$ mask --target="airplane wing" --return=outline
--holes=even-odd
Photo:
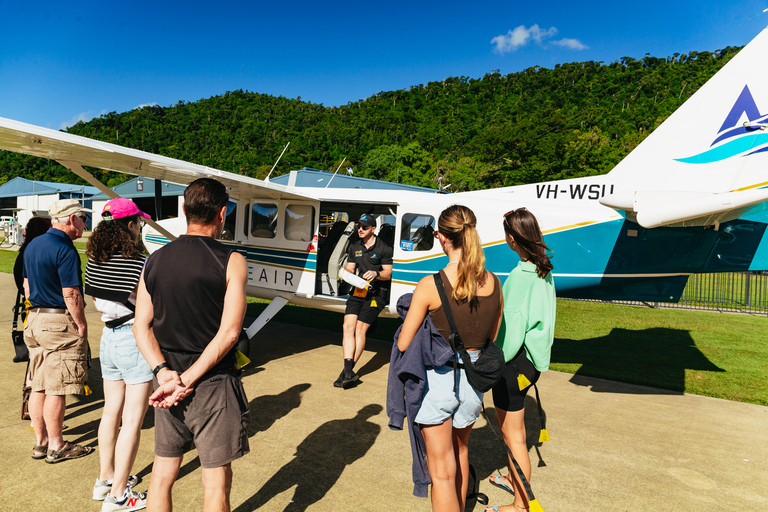
[[[268,197],[274,199],[294,199],[303,200],[316,198],[297,193],[284,186],[245,176],[121,146],[94,140],[63,132],[35,126],[0,117],[0,149],[7,150],[57,161],[106,193],[106,187],[80,167],[87,166],[181,184],[187,184],[201,177],[216,178],[227,186],[231,195],[236,198],[250,196]]]

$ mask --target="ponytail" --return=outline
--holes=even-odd
[[[452,244],[456,248],[462,248],[462,255],[457,267],[457,280],[453,289],[453,297],[458,303],[471,302],[477,295],[477,290],[484,282],[486,277],[485,268],[485,258],[476,226],[477,220],[471,209],[461,205],[453,205],[442,212],[438,221],[438,229]]]

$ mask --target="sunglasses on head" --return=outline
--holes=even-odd
[[[503,222],[508,231],[512,232],[513,230],[511,225],[509,222],[508,217],[512,214],[517,212],[520,211],[526,210],[525,206],[520,208],[514,209],[507,212],[503,215]]]

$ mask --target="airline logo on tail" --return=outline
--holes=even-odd
[[[748,156],[758,153],[768,151],[768,134],[762,129],[766,125],[760,126],[768,120],[768,115],[761,114],[747,85],[743,89],[726,118],[709,150],[686,158],[680,158],[675,160],[685,163],[696,164],[705,164],[721,161],[736,156]],[[744,116],[749,125],[745,126]]]

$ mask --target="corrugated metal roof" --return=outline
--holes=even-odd
[[[338,173],[335,176],[329,172],[305,167],[299,170],[290,171],[290,173],[269,179],[271,183],[301,187],[328,188],[349,188],[392,190],[404,190],[433,193],[437,193],[439,190],[429,188],[350,176],[346,174]]]
[[[45,195],[66,192],[75,194],[79,193],[83,193],[86,197],[90,197],[100,192],[96,187],[62,183],[31,180],[21,177],[16,177],[0,186],[0,198],[36,195]]]
[[[133,199],[137,198],[154,197],[155,193],[155,180],[151,178],[138,177],[111,188],[111,189],[121,197]],[[183,194],[187,186],[163,181],[162,184],[162,193],[163,197],[179,196]],[[95,200],[100,200],[109,199],[104,193],[99,193],[92,198]],[[142,180],[142,190],[138,190],[138,180]]]

